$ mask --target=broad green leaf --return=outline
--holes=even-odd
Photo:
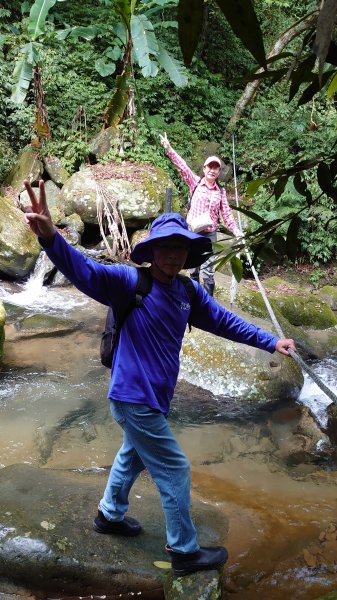
[[[45,32],[45,24],[46,18],[50,9],[56,4],[56,0],[36,0],[32,6],[30,11],[28,27],[28,31],[34,41],[38,37]]]
[[[118,0],[116,4],[116,8],[125,26],[128,28],[130,27],[130,21],[132,13],[132,9],[129,0]]]
[[[177,87],[184,87],[188,84],[188,80],[187,71],[183,64],[178,60],[173,57],[162,45],[159,45],[159,53],[157,57],[157,60],[159,64],[166,72],[170,78]]]
[[[126,27],[123,23],[117,23],[113,28],[113,32],[115,35],[121,42],[124,46],[126,46],[128,37],[128,31]]]
[[[30,65],[34,66],[38,63],[39,57],[38,50],[36,46],[33,42],[29,42],[23,47],[24,55],[26,60]]]
[[[335,94],[337,87],[337,74],[336,72],[330,83],[327,92],[327,97],[330,98]]]
[[[333,32],[334,32],[337,14],[337,4],[336,0],[323,0],[317,22],[316,35],[313,49],[318,57],[319,65],[319,81],[322,78],[324,65],[328,52]]]
[[[240,283],[241,280],[243,275],[243,265],[241,260],[236,256],[235,256],[230,260],[232,271],[232,272],[237,282]]]
[[[128,101],[129,88],[128,81],[129,73],[125,72],[124,75],[118,75],[116,78],[116,88],[115,92],[109,102],[106,109],[105,114],[105,119],[107,127],[116,126],[120,121],[122,117]]]
[[[280,177],[279,177],[274,186],[274,194],[276,199],[279,199],[282,194],[283,194],[284,190],[289,178],[288,176],[282,176]]]
[[[156,62],[149,60],[146,65],[142,68],[142,75],[145,77],[155,77],[157,74],[159,70],[158,64]]]
[[[91,25],[89,26],[82,26],[74,27],[71,32],[70,36],[77,39],[79,38],[83,38],[86,40],[90,40],[96,37],[96,36],[99,32],[99,30],[95,25]]]
[[[298,249],[298,232],[300,224],[300,221],[297,215],[291,219],[288,229],[286,239],[287,255],[291,260],[295,260],[297,255]]]
[[[152,23],[143,15],[133,15],[131,18],[131,31],[132,37],[134,58],[142,70],[143,74],[147,73],[151,75],[152,69],[150,56],[157,56],[159,51],[158,43],[154,32]]]
[[[258,178],[248,183],[245,193],[245,198],[250,198],[254,196],[257,191],[261,186],[262,185],[268,181],[268,179],[266,178]]]
[[[11,100],[17,103],[21,103],[25,100],[29,86],[33,76],[33,69],[32,65],[27,62],[25,57],[19,60],[18,60],[15,66],[13,75],[14,83],[12,87],[12,91]]]
[[[225,16],[234,33],[238,36],[243,44],[251,53],[255,58],[260,66],[266,67],[266,59],[261,29],[253,5],[252,0],[216,0],[221,10]]]
[[[185,65],[189,67],[201,36],[204,8],[204,0],[179,0],[178,15],[178,33],[179,41]]]
[[[105,52],[104,54],[108,59],[109,57],[112,61],[116,61],[119,60],[122,56],[122,52],[120,47],[116,45],[116,46],[108,48]]]
[[[116,69],[116,67],[115,63],[106,63],[103,58],[102,58],[95,60],[95,67],[98,73],[103,77],[109,76],[110,75],[114,73]]]
[[[6,35],[4,34],[0,34],[0,48],[1,50],[4,44],[6,39]]]
[[[329,70],[322,74],[321,80],[320,82],[318,75],[315,75],[312,83],[305,89],[300,98],[298,102],[299,106],[304,104],[308,102],[312,99],[315,94],[319,92],[322,86],[324,86],[331,76],[332,71]]]
[[[303,61],[298,67],[297,69],[292,72],[291,77],[291,82],[289,94],[289,100],[290,102],[298,91],[301,84],[305,82],[309,82],[313,80],[314,74],[311,72],[315,65],[316,57],[313,55],[311,55]]]
[[[232,206],[231,204],[231,208],[233,208],[242,213],[253,220],[258,222],[261,223],[265,223],[265,219],[256,213],[253,213],[255,212],[249,210],[242,207],[240,207]]]

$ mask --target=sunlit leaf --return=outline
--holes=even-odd
[[[178,31],[179,41],[185,65],[190,65],[201,35],[204,9],[204,0],[179,0],[178,15]]]
[[[143,75],[147,76],[152,74],[151,60],[150,56],[157,56],[159,52],[158,43],[154,32],[152,23],[147,19],[145,15],[132,15],[131,20],[131,30],[133,46],[133,52],[135,60],[142,69]]]
[[[160,43],[159,45],[159,53],[157,57],[158,62],[160,65],[167,73],[170,78],[177,87],[185,87],[188,83],[187,71],[183,64],[172,56]]]
[[[154,561],[153,564],[156,567],[160,569],[171,569],[171,563],[167,561]]]
[[[337,72],[332,79],[329,85],[327,92],[327,97],[330,98],[335,94],[337,87]]]
[[[56,0],[35,0],[35,1],[31,8],[29,16],[28,31],[34,41],[38,37],[45,32],[45,24],[46,18],[50,9],[56,4]]]
[[[21,103],[25,100],[33,75],[33,69],[32,65],[28,63],[25,57],[16,62],[13,75],[14,83],[12,87],[12,91],[11,100],[17,103]]]
[[[268,179],[266,178],[258,178],[248,183],[245,193],[245,197],[248,198],[252,198],[261,186],[262,185],[268,181]]]
[[[216,0],[221,10],[225,16],[235,34],[239,37],[244,46],[250,51],[260,66],[266,67],[266,60],[262,34],[259,22],[255,13],[253,4],[251,0]]]

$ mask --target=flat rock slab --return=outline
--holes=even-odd
[[[104,488],[108,473],[84,473],[34,468],[21,463],[0,469],[0,573],[10,580],[25,585],[32,590],[57,591],[69,595],[107,594],[148,593],[162,590],[168,572],[155,567],[152,562],[168,560],[163,548],[166,541],[164,519],[157,490],[146,474],[141,476],[134,486],[130,498],[130,514],[142,523],[144,532],[136,538],[127,538],[96,534],[91,527],[98,501]],[[220,509],[204,502],[194,499],[192,505],[193,517],[199,533],[199,540],[202,545],[222,545],[227,537],[228,521]]]

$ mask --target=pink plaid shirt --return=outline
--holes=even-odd
[[[213,225],[205,229],[205,233],[211,233],[216,231],[219,221],[219,212],[221,212],[223,222],[226,228],[236,236],[240,235],[240,230],[235,221],[228,203],[226,193],[224,189],[220,190],[219,186],[215,182],[211,189],[206,184],[205,178],[200,178],[191,170],[183,159],[170,147],[167,151],[167,155],[176,166],[179,172],[189,188],[190,194],[193,194],[191,202],[191,206],[188,215],[190,220],[207,211],[210,215],[213,222]]]

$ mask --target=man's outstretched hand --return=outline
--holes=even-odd
[[[275,349],[277,351],[282,354],[286,355],[290,355],[288,350],[290,349],[296,352],[296,349],[295,344],[293,339],[280,338],[276,344]]]
[[[40,196],[37,198],[29,182],[25,180],[24,184],[25,186],[31,201],[31,207],[27,207],[25,210],[25,214],[24,219],[34,234],[47,241],[52,241],[55,234],[55,230],[47,204],[44,183],[41,179],[39,185]]]

